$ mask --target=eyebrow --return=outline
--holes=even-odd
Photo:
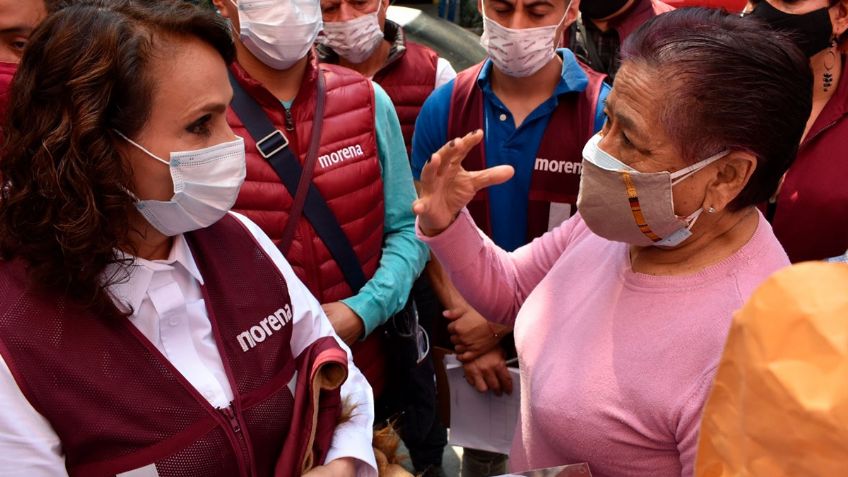
[[[29,34],[33,31],[33,27],[23,26],[14,26],[16,27],[11,27],[0,29],[0,35],[13,34]]]
[[[197,108],[191,110],[186,116],[189,119],[194,117],[200,113],[212,113],[221,114],[225,113],[230,103],[209,102]]]
[[[546,0],[538,0],[529,3],[524,6],[525,9],[530,9],[540,7],[552,7],[554,6],[553,2]]]

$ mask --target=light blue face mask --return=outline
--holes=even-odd
[[[119,132],[115,131],[120,137],[152,158],[169,166],[174,188],[174,196],[167,201],[139,199],[127,191],[136,201],[136,208],[152,226],[166,236],[174,236],[187,232],[211,226],[225,215],[234,204],[246,175],[245,145],[242,138],[194,151],[174,152],[170,154],[170,161],[161,158]]]
[[[677,247],[692,235],[691,229],[703,211],[703,206],[686,217],[679,217],[674,213],[673,186],[690,177],[713,162],[726,156],[729,151],[719,153],[673,173],[667,172],[643,173],[635,170],[599,148],[602,135],[596,134],[585,146],[583,152],[583,168],[577,207],[588,227],[597,235],[613,241],[623,242],[639,246]]]

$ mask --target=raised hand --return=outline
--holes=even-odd
[[[514,173],[512,166],[498,166],[479,171],[468,171],[463,168],[461,163],[471,149],[479,144],[483,138],[483,130],[477,130],[461,138],[451,140],[433,155],[422,171],[420,178],[421,189],[419,199],[413,203],[413,211],[418,215],[420,229],[427,236],[437,235],[451,224],[461,209],[469,203],[478,191],[486,187],[502,183],[510,179]]]

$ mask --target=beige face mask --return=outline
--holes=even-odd
[[[641,246],[676,247],[692,235],[691,229],[704,208],[700,208],[685,218],[674,214],[673,186],[717,160],[727,155],[729,151],[722,152],[676,172],[640,173],[597,147],[603,136],[596,134],[585,146],[583,152],[583,166],[577,206],[582,218],[593,233],[606,239]]]

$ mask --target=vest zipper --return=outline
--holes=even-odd
[[[287,131],[294,131],[294,122],[292,114],[289,108],[284,108],[285,118],[285,127]]]
[[[252,476],[255,475],[248,448],[240,423],[234,411],[234,404],[232,404],[228,407],[219,409],[228,420],[232,430],[236,437],[241,455],[241,459],[244,465],[239,467],[247,467],[247,474]]]

